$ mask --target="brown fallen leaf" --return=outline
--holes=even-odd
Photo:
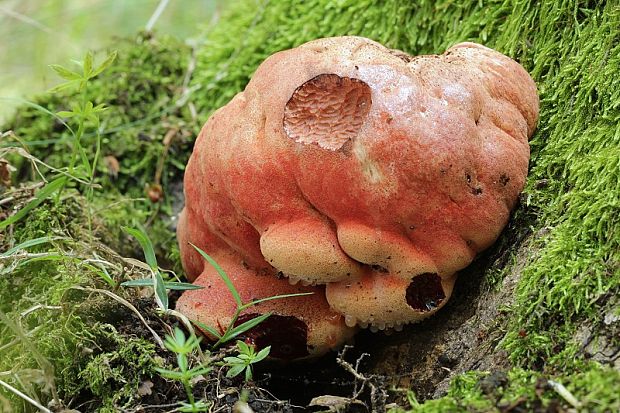
[[[7,187],[11,186],[11,173],[16,170],[16,169],[9,164],[7,160],[0,158],[0,185]]]
[[[152,203],[156,203],[163,199],[164,195],[162,186],[159,184],[151,184],[147,189],[147,195],[150,200]]]
[[[138,389],[138,395],[141,396],[151,395],[152,393],[152,389],[154,385],[152,381],[148,380],[142,382],[141,383]]]
[[[111,155],[109,155],[104,157],[104,162],[108,169],[108,174],[116,180],[120,171],[120,164],[117,158]]]
[[[359,400],[350,398],[337,396],[328,395],[324,395],[313,398],[310,402],[309,407],[319,406],[328,408],[328,411],[337,413],[346,411],[347,407],[353,404],[365,406],[365,404]]]

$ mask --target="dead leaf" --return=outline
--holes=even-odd
[[[324,395],[313,398],[310,402],[309,407],[317,406],[322,407],[327,407],[330,412],[344,412],[350,404],[355,404],[365,406],[365,404],[358,400],[345,397],[336,396],[328,395]]]
[[[109,155],[104,157],[104,162],[108,169],[108,174],[116,180],[120,171],[120,164],[116,157],[112,156],[113,155]]]
[[[170,146],[178,131],[178,129],[174,128],[169,130],[168,131],[164,137],[163,142],[163,143],[166,148],[166,149]]]
[[[152,389],[154,385],[152,381],[148,380],[147,381],[143,381],[140,385],[138,389],[138,395],[141,396],[151,395],[152,393]]]
[[[232,408],[233,413],[254,413],[254,410],[249,406],[247,402],[239,401],[238,401],[234,404],[233,409]]]
[[[15,171],[16,169],[9,164],[7,160],[0,158],[0,185],[7,187],[11,186],[11,172]]]
[[[158,184],[151,184],[147,189],[147,195],[150,200],[152,203],[156,203],[163,199],[164,195],[162,186]]]

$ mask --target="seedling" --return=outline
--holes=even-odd
[[[199,376],[207,374],[211,371],[211,367],[201,364],[193,368],[189,368],[188,355],[198,349],[200,344],[201,339],[192,334],[188,339],[180,328],[176,327],[173,336],[167,335],[165,339],[165,347],[177,355],[178,370],[172,370],[161,368],[155,368],[156,371],[166,378],[179,381],[182,383],[187,395],[189,403],[182,402],[179,411],[186,412],[199,412],[206,411],[210,406],[209,402],[200,401],[196,402],[193,393],[192,384],[192,380]]]
[[[271,347],[271,345],[261,349],[257,354],[254,347],[249,345],[242,341],[238,340],[236,344],[239,351],[239,355],[235,357],[225,357],[224,360],[230,368],[225,376],[231,378],[237,376],[245,370],[245,381],[250,381],[253,377],[252,365],[261,361],[266,358],[269,354]]]
[[[143,230],[139,229],[123,227],[124,231],[138,240],[144,252],[146,262],[151,270],[152,277],[124,282],[120,285],[127,287],[153,287],[155,294],[155,300],[159,308],[165,312],[169,311],[168,290],[182,290],[201,289],[202,287],[187,283],[164,281],[162,274],[157,263],[156,257],[152,243],[148,236]]]
[[[51,65],[50,68],[66,81],[49,90],[53,93],[68,89],[73,89],[80,94],[79,101],[71,103],[71,111],[58,111],[56,115],[66,119],[75,118],[77,125],[77,131],[73,130],[67,126],[73,138],[71,155],[67,171],[69,175],[76,174],[78,178],[88,181],[86,188],[86,198],[92,202],[94,183],[97,165],[101,150],[100,114],[108,109],[104,103],[96,105],[87,98],[87,89],[89,81],[100,74],[112,64],[117,55],[116,50],[109,54],[100,65],[95,67],[93,53],[88,51],[82,62],[78,61],[74,62],[81,67],[81,73],[71,70],[60,65]],[[86,126],[86,122],[92,122],[95,126],[95,153],[91,163],[82,144],[82,140]],[[58,194],[59,199],[66,182],[62,181]],[[81,162],[80,168],[75,168],[78,156]],[[89,209],[89,228],[91,225],[91,215]]]

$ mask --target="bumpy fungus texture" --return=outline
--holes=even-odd
[[[179,310],[216,328],[227,324],[234,305],[211,267],[187,244],[191,242],[206,250],[231,274],[248,299],[299,291],[315,291],[314,296],[269,302],[250,313],[272,311],[280,317],[271,323],[296,322],[290,329],[299,348],[301,331],[307,332],[308,355],[319,354],[349,338],[355,325],[383,329],[421,320],[445,305],[451,294],[457,271],[468,265],[476,254],[493,243],[506,223],[524,185],[529,159],[528,139],[536,128],[539,100],[533,80],[519,64],[504,55],[474,43],[457,44],[442,55],[412,57],[361,37],[341,37],[316,40],[269,57],[258,69],[245,90],[211,116],[198,137],[185,174],[186,206],[177,229],[183,262],[190,278],[207,289],[186,292],[179,301]],[[268,337],[278,328],[265,324],[265,333],[256,330],[249,339],[267,344],[281,339]],[[299,349],[285,348],[287,354],[304,355]]]

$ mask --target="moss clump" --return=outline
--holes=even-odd
[[[461,412],[481,412],[525,411],[532,412],[557,411],[561,404],[571,405],[551,384],[543,374],[529,370],[515,368],[508,373],[470,372],[460,375],[453,380],[446,396],[440,399],[428,401],[422,404],[417,402],[413,393],[408,396],[411,407],[411,412],[420,413]],[[582,371],[574,374],[555,377],[554,381],[563,385],[570,394],[577,400],[580,411],[618,411],[620,407],[620,396],[612,390],[620,378],[620,372],[609,367],[603,367],[596,363],[581,363]],[[393,409],[392,413],[402,412],[402,409]]]
[[[127,338],[113,327],[118,307],[102,296],[85,292],[75,287],[98,288],[109,287],[101,276],[101,268],[87,261],[95,259],[117,267],[122,264],[84,230],[87,224],[81,197],[68,193],[57,202],[47,201],[31,211],[28,217],[12,227],[12,245],[8,245],[9,239],[0,240],[0,251],[4,252],[14,245],[40,237],[49,237],[49,241],[0,258],[0,379],[44,403],[55,398],[67,402],[80,393],[92,393],[91,399],[103,405],[126,402],[135,394],[141,376],[149,374],[154,361],[154,345],[136,337]],[[0,392],[0,405],[11,405],[15,411],[32,411],[32,406],[1,387]],[[106,364],[98,364],[105,359]]]
[[[137,390],[143,378],[151,376],[154,372],[155,346],[151,343],[143,339],[133,338],[128,339],[119,335],[112,328],[110,336],[112,351],[104,352],[93,357],[79,374],[82,383],[89,383],[84,388],[90,391],[100,401],[100,405],[96,406],[99,412],[115,412],[122,408],[138,396]]]

